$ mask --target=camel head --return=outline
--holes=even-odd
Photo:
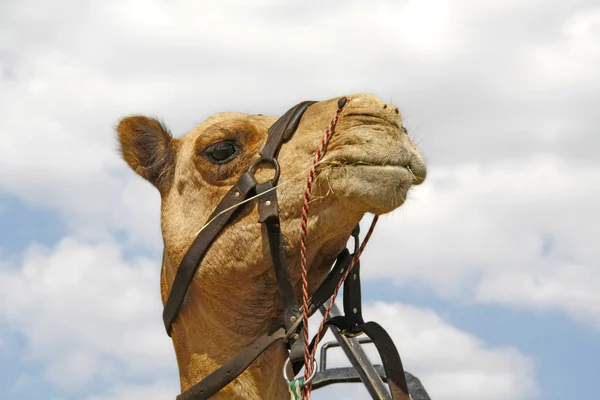
[[[138,116],[123,118],[117,128],[123,157],[133,170],[156,187],[161,194],[161,226],[168,263],[163,265],[161,292],[165,302],[177,267],[198,232],[223,196],[257,157],[267,138],[267,130],[278,118],[268,116],[226,112],[210,117],[180,138],[175,139],[164,125],[154,119]],[[309,285],[313,291],[346,243],[350,233],[365,213],[385,214],[403,205],[411,186],[422,183],[426,174],[425,162],[408,136],[398,109],[372,95],[360,94],[347,97],[350,101],[342,113],[324,158],[318,166],[312,197],[308,230]],[[258,219],[255,199],[244,206],[207,253],[191,287],[178,322],[173,327],[174,338],[191,335],[190,330],[205,328],[204,342],[206,347],[212,333],[229,329],[250,338],[263,334],[280,319],[281,306],[271,265],[268,244]],[[293,137],[282,146],[278,156],[281,172],[277,192],[287,259],[295,282],[299,282],[299,261],[300,221],[307,174],[325,131],[336,111],[339,98],[314,103],[305,112]],[[272,175],[271,169],[257,171],[258,182],[267,181]],[[204,349],[207,357],[219,359],[212,351]],[[180,366],[191,360],[184,360],[178,351]]]

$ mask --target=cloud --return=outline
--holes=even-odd
[[[490,348],[480,339],[455,327],[432,310],[398,303],[366,302],[362,312],[366,320],[377,321],[386,329],[393,339],[399,351],[405,369],[419,378],[432,398],[455,399],[524,399],[533,397],[538,391],[535,373],[535,364],[531,358],[510,347]],[[358,385],[337,385],[313,392],[315,400],[329,398],[356,398],[359,392],[365,399],[368,395],[363,386]],[[328,368],[345,365],[349,365],[341,351],[330,350],[328,354]],[[380,359],[373,345],[365,345],[369,358],[375,363],[380,363]],[[311,328],[311,334],[316,332],[316,322]]]
[[[543,73],[537,79],[559,86],[572,85],[588,85],[593,84],[597,85],[600,81],[599,75],[591,72],[600,59],[600,51],[597,45],[600,35],[598,28],[600,24],[600,7],[592,10],[581,11],[569,16],[560,26],[561,40],[551,44],[546,44],[535,49],[532,57],[536,62],[534,67]]]
[[[58,373],[47,368],[46,379],[62,385],[84,385],[92,379],[115,381],[110,397],[146,389],[130,386],[114,372],[125,370],[128,376],[147,373],[133,361],[143,353],[158,365],[172,365],[169,347],[152,336],[126,346],[143,332],[159,331],[158,303],[147,310],[130,298],[120,299],[140,307],[134,314],[115,315],[93,302],[100,297],[110,304],[133,288],[122,282],[137,281],[149,285],[142,297],[158,302],[158,274],[146,277],[150,260],[125,261],[113,239],[116,234],[127,251],[141,244],[152,257],[160,252],[159,197],[153,188],[129,171],[117,154],[114,126],[123,115],[142,113],[163,118],[177,136],[214,113],[229,110],[277,115],[301,99],[324,99],[348,93],[371,92],[401,107],[407,127],[423,151],[431,167],[429,181],[414,192],[405,208],[383,219],[365,255],[365,277],[392,279],[399,285],[425,285],[448,299],[498,304],[532,310],[564,312],[581,321],[600,326],[597,288],[600,256],[594,239],[600,235],[593,221],[598,201],[600,118],[595,101],[599,92],[600,36],[597,2],[492,1],[346,2],[342,4],[263,1],[248,6],[243,2],[175,2],[127,0],[89,4],[64,0],[47,4],[28,0],[1,5],[0,66],[0,193],[8,193],[35,207],[59,212],[72,234],[54,249],[32,248],[23,258],[24,267],[0,269],[0,313],[16,329],[26,332],[32,359],[45,363],[55,359]],[[137,316],[147,322],[116,332],[114,317],[136,320]],[[83,292],[66,277],[99,281],[95,289]],[[89,304],[89,314],[70,309],[75,302]],[[70,383],[60,377],[63,372],[74,374]],[[66,346],[58,337],[78,338]],[[73,270],[65,269],[75,261],[83,267]],[[399,263],[388,261],[400,249]],[[108,283],[99,271],[109,271]],[[30,299],[17,288],[33,293]],[[108,338],[98,342],[98,331]]]
[[[115,243],[87,244],[73,238],[65,238],[52,249],[32,245],[23,255],[19,265],[7,265],[6,261],[0,270],[0,319],[26,338],[28,347],[24,361],[31,361],[42,365],[44,379],[56,385],[73,390],[102,382],[110,388],[125,384],[128,379],[148,377],[158,378],[172,376],[177,366],[170,340],[164,332],[160,318],[162,306],[160,302],[158,261],[139,257],[128,262],[124,260],[120,249]]]
[[[364,256],[366,279],[393,278],[400,285],[422,284],[432,288],[442,296],[546,311],[560,311],[600,328],[600,300],[596,289],[600,284],[600,276],[596,267],[600,261],[600,253],[594,241],[600,234],[600,227],[588,221],[600,199],[600,168],[547,155],[537,157],[520,164],[498,163],[485,166],[471,164],[433,168],[428,182],[415,190],[404,208],[384,218]],[[388,251],[396,248],[399,256],[391,258]]]
[[[555,265],[548,263],[542,267],[530,270],[519,270],[513,267],[508,271],[500,273],[494,271],[483,278],[475,290],[475,300],[484,303],[493,303],[511,306],[517,308],[527,308],[544,311],[560,310],[582,323],[593,325],[596,329],[600,329],[600,295],[597,289],[600,282],[600,272],[596,266],[572,264],[567,263]]]
[[[589,100],[599,87],[589,79],[585,85],[555,85],[562,78],[593,79],[598,53],[585,51],[599,41],[595,28],[597,9],[565,4],[546,9],[543,2],[488,2],[483,6],[468,0],[449,3],[432,0],[421,2],[347,2],[337,6],[266,2],[243,9],[241,3],[204,3],[200,9],[195,2],[128,1],[84,5],[63,0],[69,15],[25,1],[7,5],[1,25],[8,34],[0,58],[2,72],[0,102],[7,116],[0,125],[3,135],[0,148],[0,187],[35,203],[61,209],[76,206],[76,214],[88,214],[82,204],[90,204],[92,210],[107,199],[89,195],[119,190],[121,181],[110,174],[126,168],[117,156],[113,127],[120,117],[137,111],[163,117],[176,133],[182,133],[213,113],[228,110],[279,114],[301,98],[323,99],[357,91],[372,91],[401,105],[409,126],[434,164],[524,156],[543,150],[576,155],[594,156],[581,139],[595,142],[598,117]],[[570,68],[559,68],[553,60],[569,60]],[[274,21],[283,19],[288,22],[284,31]],[[511,31],[496,32],[510,22]],[[578,48],[577,58],[568,52]],[[535,27],[534,35],[524,35]],[[556,100],[568,96],[570,102]],[[468,143],[479,151],[469,151]]]
[[[101,382],[106,388],[106,393],[96,395],[89,400],[102,400],[128,398],[167,398],[177,393],[176,362],[170,341],[161,324],[161,307],[158,288],[159,272],[158,262],[142,258],[125,261],[116,243],[90,244],[66,237],[52,249],[34,246],[25,251],[18,266],[4,264],[0,270],[0,319],[26,338],[28,349],[25,358],[44,366],[44,379],[68,391],[82,389]],[[363,312],[367,319],[379,321],[390,333],[399,347],[406,368],[418,376],[433,397],[476,399],[491,391],[497,396],[484,398],[521,398],[535,389],[534,365],[528,357],[511,348],[489,348],[479,339],[454,327],[431,310],[401,304],[367,303]],[[330,366],[340,365],[342,357],[332,352]],[[130,384],[131,379],[151,379],[151,383]],[[313,334],[317,320],[311,320]],[[150,397],[145,393],[155,393]]]
[[[175,381],[158,381],[160,382],[151,383],[144,385],[122,385],[112,390],[110,394],[106,395],[94,395],[88,398],[88,400],[129,400],[133,399],[156,400],[163,400],[173,398],[179,391],[179,383]]]
[[[485,7],[473,1],[379,2],[366,4],[355,0],[340,5],[264,2],[244,8],[240,2],[215,3],[167,2],[110,1],[89,5],[63,0],[62,5],[49,9],[29,0],[4,6],[0,22],[7,34],[0,45],[0,103],[5,115],[0,124],[0,170],[0,188],[36,207],[59,211],[77,236],[106,238],[118,230],[128,240],[150,249],[160,246],[158,194],[132,173],[118,156],[114,126],[121,117],[135,112],[162,117],[178,136],[216,112],[231,110],[278,115],[302,98],[324,99],[354,92],[369,91],[401,106],[411,136],[415,136],[432,167],[457,166],[466,163],[523,163],[536,154],[551,153],[569,161],[585,159],[597,166],[595,144],[600,144],[596,129],[600,120],[591,100],[600,87],[593,78],[599,54],[585,51],[600,40],[596,29],[598,10],[592,1],[548,7],[545,2],[486,2]],[[567,83],[574,73],[589,84]],[[567,69],[552,61],[560,59],[571,64]],[[286,30],[281,30],[278,21],[286,21]],[[56,11],[69,8],[70,14]]]

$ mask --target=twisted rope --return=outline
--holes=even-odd
[[[303,312],[304,340],[305,344],[304,349],[304,357],[305,361],[304,370],[304,380],[307,381],[311,374],[313,365],[309,349],[308,308],[308,295],[307,252],[306,248],[308,216],[310,202],[317,164],[323,158],[327,146],[334,132],[341,113],[349,102],[348,98],[338,101],[338,109],[331,121],[323,137],[319,148],[317,151],[307,178],[307,184],[304,196],[304,203],[302,211],[301,228],[301,241],[300,245],[301,261],[302,270],[301,275]],[[310,393],[310,389],[306,390],[310,385],[304,386],[305,395]]]

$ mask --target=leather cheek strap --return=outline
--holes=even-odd
[[[273,181],[269,181],[256,186],[256,194],[261,195],[258,200],[259,220],[264,226],[266,230],[270,253],[277,282],[279,292],[284,308],[284,325],[288,331],[295,321],[292,317],[297,317],[299,312],[297,300],[294,287],[289,272],[284,250],[284,246],[280,223],[277,196],[276,192],[274,189]]]
[[[317,103],[314,101],[304,101],[291,108],[268,129],[268,141],[265,145],[260,154],[262,159],[269,160],[276,158],[280,149],[282,144],[290,139],[297,128],[304,113],[310,105]]]
[[[176,273],[171,290],[163,311],[163,319],[165,327],[169,336],[171,335],[172,325],[176,317],[187,292],[189,286],[207,251],[212,243],[227,225],[234,215],[238,208],[228,209],[246,199],[253,190],[257,183],[251,173],[245,173],[231,189],[227,193],[209,218],[210,223],[206,227],[196,238],[182,260]]]

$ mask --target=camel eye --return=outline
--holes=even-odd
[[[232,160],[239,152],[239,145],[231,141],[223,141],[221,142],[215,143],[207,147],[202,153],[210,162],[217,164],[224,164]]]

